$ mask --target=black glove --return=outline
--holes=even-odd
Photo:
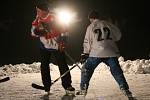
[[[46,33],[46,30],[37,28],[34,29],[34,34],[37,35],[42,36],[46,35],[47,31]]]
[[[80,63],[82,64],[86,61],[89,56],[89,54],[83,53],[82,52],[80,59]]]
[[[64,42],[60,42],[58,47],[61,53],[62,52],[65,50],[65,46]]]
[[[34,34],[41,36],[45,36],[46,34],[50,32],[52,26],[50,22],[50,24],[48,23],[40,22],[38,26],[34,29]]]

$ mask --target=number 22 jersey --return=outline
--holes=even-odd
[[[121,33],[119,29],[114,25],[106,21],[95,19],[87,28],[84,40],[83,47],[83,53],[88,53],[90,57],[115,57],[120,55],[119,52],[119,50],[116,44],[116,41],[119,41],[121,37]]]

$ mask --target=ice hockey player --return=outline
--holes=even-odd
[[[91,23],[87,28],[87,29],[84,40],[83,47],[83,53],[81,58],[84,60],[86,59],[85,63],[83,65],[81,73],[81,78],[80,89],[81,89],[78,93],[77,91],[77,95],[86,95],[89,85],[89,83],[95,69],[99,64],[99,63],[103,62],[107,65],[109,66],[110,70],[111,73],[118,84],[120,89],[126,96],[131,97],[132,95],[133,94],[129,91],[129,87],[123,74],[123,72],[119,64],[118,60],[119,54],[120,56],[118,48],[115,42],[120,40],[121,36],[121,33],[118,27],[107,21],[102,19],[103,18],[99,15],[98,11],[91,11],[88,16],[89,19]]]
[[[60,74],[61,75],[66,72],[69,68],[66,61],[65,56],[64,50],[65,48],[65,39],[67,34],[67,30],[62,26],[57,23],[57,20],[54,13],[50,12],[48,3],[43,1],[46,1],[44,0],[37,0],[42,2],[36,2],[36,12],[37,14],[35,20],[32,22],[31,35],[39,39],[39,46],[41,58],[41,67],[40,65],[41,70],[41,74],[42,80],[44,87],[45,92],[49,93],[50,92],[51,82],[51,78],[49,65],[50,61],[51,63],[50,58],[52,54],[55,55],[56,62],[59,68]],[[72,82],[70,73],[68,73],[68,74],[61,78],[63,88],[65,89],[68,94],[68,91],[75,91],[75,89],[71,84]]]

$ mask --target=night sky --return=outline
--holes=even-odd
[[[118,45],[120,49],[121,55],[127,59],[136,59],[140,58],[149,59],[150,49],[150,40],[149,19],[150,17],[148,16],[149,12],[148,10],[149,4],[147,0],[138,1],[128,0],[58,0],[60,1],[52,0],[55,1],[53,5],[57,6],[64,5],[69,7],[78,13],[78,18],[82,20],[76,23],[75,23],[71,26],[70,27],[69,31],[70,31],[68,47],[67,52],[77,61],[79,57],[82,52],[82,45],[86,29],[86,28],[89,23],[87,16],[90,10],[94,9],[98,10],[101,14],[110,18],[115,22],[117,20],[119,28],[121,29],[122,34],[122,38],[118,43]],[[27,63],[31,63],[35,61],[39,61],[38,39],[33,39],[30,35],[31,23],[33,20],[35,16],[35,11],[34,0],[8,0],[0,3],[1,14],[0,17],[0,35],[1,33],[0,40],[0,65],[7,64]]]

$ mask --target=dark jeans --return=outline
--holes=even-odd
[[[41,59],[41,75],[43,84],[45,88],[45,91],[50,91],[51,81],[50,70],[49,63],[51,62],[50,60],[50,56],[51,58],[52,54],[55,56],[56,62],[57,63],[59,68],[60,74],[61,75],[67,71],[68,69],[69,71],[69,68],[66,62],[65,55],[65,53],[63,52],[61,52],[57,50],[52,50],[40,49]],[[71,86],[72,81],[71,80],[71,76],[69,72],[68,74],[61,78],[62,82],[62,85],[64,88],[65,89],[70,86]]]
[[[120,88],[127,89],[129,89],[129,87],[123,74],[123,72],[119,64],[118,59],[117,57],[100,58],[95,57],[89,57],[85,63],[82,68],[81,75],[81,79],[80,88],[83,89],[88,89],[89,83],[90,80],[96,67],[97,67],[99,63],[103,62],[110,67],[110,69],[111,73],[118,84]]]

